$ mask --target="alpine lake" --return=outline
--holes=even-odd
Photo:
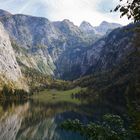
[[[86,124],[93,121],[97,121],[101,120],[102,115],[106,113],[107,112],[113,113],[115,111],[114,110],[108,107],[104,106],[97,106],[93,105],[90,103],[83,100],[72,98],[72,95],[80,90],[80,88],[70,90],[66,91],[48,90],[46,90],[40,93],[34,94],[29,100],[13,101],[1,101],[0,104],[0,140],[86,140],[86,138],[82,136],[78,133],[74,133],[74,132],[62,130],[59,125],[66,120],[70,119],[73,120],[77,119],[81,121],[82,123]]]

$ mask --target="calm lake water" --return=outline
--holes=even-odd
[[[93,121],[100,118],[104,112],[108,112],[108,108],[99,107],[95,109],[97,107],[94,107],[88,104],[82,104],[84,103],[79,104],[64,102],[52,103],[41,102],[38,100],[35,101],[31,100],[33,101],[7,102],[1,102],[0,105],[0,140],[85,140],[85,138],[81,136],[77,133],[67,132],[59,128],[59,124],[65,120],[70,119],[79,119],[81,122],[86,123]]]

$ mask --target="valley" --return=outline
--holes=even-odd
[[[140,140],[140,41],[139,37],[140,27],[140,23],[131,23],[125,26],[115,23],[111,23],[104,21],[98,26],[92,26],[88,21],[83,21],[79,27],[67,19],[60,21],[51,21],[46,18],[20,14],[12,14],[4,10],[0,10],[0,96],[0,140],[71,140],[72,136],[74,140],[86,140],[88,132],[84,136],[83,127],[88,129],[88,125],[93,122],[91,129],[100,128],[101,134],[105,131],[104,135],[109,134],[108,131],[118,140]],[[104,127],[103,116],[109,117],[108,123],[115,118],[120,122],[124,122],[117,132],[109,123]],[[74,132],[60,129],[60,124],[68,120],[72,120],[77,125]],[[73,128],[70,121],[65,128],[69,130],[68,124]],[[82,126],[80,131],[76,129],[78,125]],[[123,136],[120,130],[125,130]],[[3,126],[7,126],[5,130]],[[74,121],[76,118],[78,121]],[[104,138],[103,140],[109,140]]]

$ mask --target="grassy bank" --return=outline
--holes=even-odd
[[[41,102],[55,103],[58,102],[68,102],[77,103],[77,104],[81,102],[77,99],[72,98],[72,94],[78,93],[78,92],[82,90],[80,89],[82,88],[78,87],[70,90],[63,91],[52,89],[48,90],[48,89],[41,92],[33,95],[32,98],[35,100],[39,100]]]

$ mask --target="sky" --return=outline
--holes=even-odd
[[[122,18],[121,19],[119,13],[111,13],[110,10],[112,10],[118,4],[119,0],[0,0],[0,9],[6,10],[12,13],[13,14],[25,14],[42,17],[45,17],[52,21],[61,21],[64,19],[68,19],[74,23],[75,24],[79,26],[82,21],[86,21],[90,22],[93,26],[95,26],[99,25],[102,21],[115,22],[124,25],[128,24],[131,21],[128,21],[126,17]]]

